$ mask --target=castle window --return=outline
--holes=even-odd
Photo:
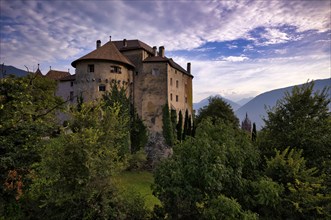
[[[176,88],[180,87],[179,86],[179,83],[177,79],[176,81]]]
[[[172,102],[173,97],[172,92],[170,95],[170,99]]]
[[[93,73],[94,71],[94,64],[89,64],[88,67],[88,71],[89,73]]]
[[[121,73],[121,67],[117,66],[111,66],[111,73]]]
[[[179,98],[178,99],[178,95],[176,95],[176,102],[178,102]]]
[[[170,78],[170,85],[171,87],[173,83],[172,82],[172,78]]]
[[[159,69],[157,68],[153,68],[152,71],[152,75],[154,76],[158,76],[159,74]]]
[[[185,103],[187,103],[187,97],[185,97]]]
[[[74,84],[74,82],[72,80],[70,83],[71,88]]]
[[[106,91],[106,86],[102,84],[103,85],[99,85],[99,91]]]

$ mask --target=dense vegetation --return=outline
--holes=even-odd
[[[57,84],[44,78],[30,75],[22,78],[9,77],[1,79],[0,92],[0,157],[0,219],[324,219],[331,218],[330,168],[331,118],[327,108],[330,101],[326,90],[313,94],[313,83],[294,89],[278,102],[274,109],[269,109],[265,127],[259,133],[254,128],[252,137],[239,128],[239,122],[228,105],[218,98],[211,99],[209,105],[201,110],[193,125],[187,110],[184,114],[170,111],[166,104],[163,110],[165,138],[167,144],[173,146],[173,154],[170,158],[162,160],[154,171],[153,193],[159,200],[154,200],[146,186],[152,182],[151,175],[141,172],[146,182],[134,175],[127,175],[128,170],[143,169],[146,158],[142,149],[147,140],[146,129],[134,110],[126,96],[126,91],[113,85],[113,89],[98,102],[84,103],[78,96],[78,104],[68,109],[66,103],[53,95]],[[71,119],[63,126],[57,126],[56,112],[65,110]],[[152,204],[159,203],[153,209],[145,203],[145,194],[140,194],[136,191],[146,192],[152,200]],[[139,180],[142,186],[137,183],[138,190],[133,190],[132,181]]]

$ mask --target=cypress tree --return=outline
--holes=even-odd
[[[182,139],[185,140],[185,138],[188,132],[188,120],[189,122],[188,114],[188,110],[186,110],[185,113],[184,126],[183,133],[182,137],[183,135]]]
[[[163,116],[162,120],[163,124],[163,135],[165,139],[167,145],[169,146],[173,146],[174,142],[174,138],[172,125],[170,115],[168,104],[169,103],[166,103],[163,108]]]
[[[256,125],[257,124],[253,123],[252,136],[252,141],[255,142],[256,142],[257,134],[256,129]]]
[[[176,127],[177,133],[177,137],[178,141],[181,141],[182,139],[182,130],[183,120],[183,116],[181,110],[179,112],[179,117],[178,122]]]

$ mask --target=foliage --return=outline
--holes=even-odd
[[[126,124],[124,124],[130,128],[130,145],[131,153],[134,153],[145,147],[148,139],[147,132],[146,128],[142,121],[137,114],[134,106],[130,103],[130,99],[127,96],[127,90],[124,86],[119,86],[117,82],[112,82],[110,85],[110,92],[106,92],[103,96],[103,101],[105,102],[105,106],[109,106],[113,107],[116,106],[120,106],[120,115],[126,117],[130,117],[130,121]]]
[[[238,129],[234,129],[219,122],[215,121],[214,125],[210,120],[200,123],[195,139],[190,137],[180,144],[174,147],[174,153],[172,157],[161,162],[157,168],[154,175],[155,181],[153,188],[155,194],[161,201],[165,212],[174,219],[183,218],[188,218],[195,219],[204,217],[201,207],[215,207],[209,202],[217,200],[222,195],[229,198],[232,197],[243,201],[242,188],[247,180],[254,178],[254,172],[251,172],[257,164],[258,158],[258,153],[249,140]]]
[[[15,210],[13,214],[17,215],[20,204],[20,198],[29,187],[30,183],[28,176],[32,162],[33,163],[40,160],[38,153],[43,137],[48,137],[54,135],[57,130],[55,110],[60,109],[64,103],[61,99],[54,96],[56,87],[56,82],[43,77],[37,77],[33,73],[24,77],[17,78],[13,76],[0,79],[0,153],[1,157],[0,164],[0,212],[9,217],[11,210]],[[12,188],[11,182],[14,184]]]
[[[307,161],[308,165],[317,167],[321,169],[324,167],[320,166],[326,161],[331,160],[331,127],[330,114],[328,111],[328,105],[330,101],[327,88],[319,92],[313,93],[314,82],[310,82],[300,87],[294,87],[291,93],[286,92],[283,99],[279,100],[274,108],[268,110],[268,119],[265,120],[265,126],[263,129],[263,139],[261,140],[260,147],[263,153],[270,157],[273,153],[273,148],[283,151],[288,145],[303,150],[303,155]]]
[[[280,202],[274,203],[274,211],[279,213],[279,218],[304,219],[314,219],[319,218],[324,219],[331,216],[330,210],[328,210],[327,204],[330,204],[331,200],[331,194],[324,194],[324,176],[317,175],[317,168],[306,168],[306,162],[302,156],[302,150],[297,151],[293,149],[286,148],[283,152],[276,151],[276,156],[267,160],[267,166],[265,174],[284,189],[283,193],[278,192],[281,196]]]
[[[208,118],[206,117],[210,117],[213,123],[214,123],[219,120],[223,121],[223,123],[229,124],[236,128],[239,127],[239,119],[235,116],[233,111],[230,105],[225,102],[224,100],[219,97],[211,97],[210,99],[209,97],[209,102],[208,106],[206,106],[199,110],[198,116],[196,118],[196,123],[199,124],[202,120]]]
[[[163,107],[163,115],[162,119],[163,125],[162,130],[163,128],[163,135],[165,139],[167,145],[169,146],[173,146],[174,144],[174,136],[173,131],[172,124],[170,116],[168,103],[166,103]]]
[[[255,142],[256,142],[257,136],[256,125],[257,124],[253,123],[252,136],[252,141]]]
[[[70,218],[85,219],[103,219],[108,218],[125,219],[135,213],[144,212],[142,199],[138,196],[133,195],[124,199],[113,183],[113,176],[125,168],[128,151],[123,150],[128,147],[128,127],[123,125],[127,120],[120,113],[120,106],[106,106],[101,102],[100,104],[84,103],[80,112],[73,112],[75,129],[77,132],[69,134],[62,134],[58,137],[50,140],[41,153],[42,161],[35,165],[34,181],[30,192],[30,196],[34,201],[38,201],[41,208],[34,211],[42,218],[66,219]]]
[[[177,140],[181,142],[182,138],[183,122],[183,116],[181,110],[179,112],[179,117],[178,122],[176,126],[177,134]]]
[[[144,149],[140,149],[140,150],[130,155],[129,154],[128,163],[128,170],[142,170],[144,169],[147,162],[147,157],[145,152]]]

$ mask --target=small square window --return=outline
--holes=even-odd
[[[94,72],[94,64],[89,64],[88,67],[88,72],[90,73]]]
[[[72,80],[70,83],[71,88],[72,86],[73,88],[74,83]]]
[[[106,91],[106,86],[104,85],[99,85],[99,91]]]

